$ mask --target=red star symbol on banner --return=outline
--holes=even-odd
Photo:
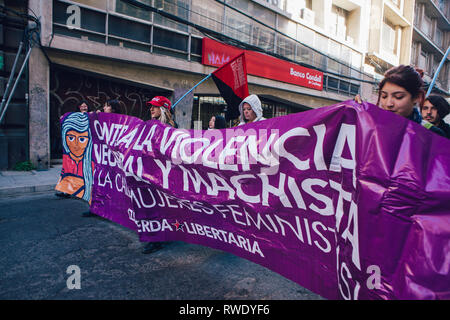
[[[176,227],[176,231],[180,230],[184,232],[183,227],[184,229],[184,225],[179,223],[177,219],[176,222],[171,225],[174,225]]]

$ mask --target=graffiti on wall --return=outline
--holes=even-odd
[[[50,73],[51,73],[50,94],[50,125],[51,147],[51,159],[61,159],[63,154],[61,136],[60,134],[61,130],[60,120],[61,116],[68,112],[73,112],[80,111],[76,108],[83,99],[89,103],[90,111],[102,110],[104,104],[107,100],[116,99],[120,102],[120,113],[138,117],[144,120],[150,120],[150,114],[148,109],[145,104],[146,100],[157,95],[166,95],[167,97],[168,92],[164,90],[153,89],[138,86],[116,80],[110,79],[73,71],[62,68],[52,67]]]

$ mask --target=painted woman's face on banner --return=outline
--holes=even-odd
[[[83,156],[84,153],[89,141],[89,136],[87,131],[80,133],[74,130],[71,130],[66,133],[66,142],[68,147],[70,151],[74,156],[79,157]]]

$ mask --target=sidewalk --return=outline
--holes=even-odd
[[[50,191],[54,190],[60,174],[62,166],[61,164],[56,164],[47,170],[39,171],[34,170],[30,171],[0,171],[0,197],[6,196],[10,196],[27,193]]]

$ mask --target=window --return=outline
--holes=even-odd
[[[327,87],[329,91],[333,91],[337,92],[338,88],[339,80],[335,78],[328,76],[327,79]]]
[[[278,36],[280,37],[277,37],[277,53],[288,58],[292,60],[294,60],[295,56],[295,43],[292,41],[282,36]]]
[[[350,94],[353,95],[359,94],[359,90],[360,86],[355,84],[351,84],[350,87]]]
[[[100,33],[105,33],[105,26],[106,14],[96,11],[80,7],[80,29],[88,30]],[[70,4],[57,1],[54,1],[53,6],[53,21],[59,24],[66,25],[67,20],[70,15],[66,12],[67,8]]]
[[[301,45],[298,45],[297,48],[297,54],[296,59],[297,61],[309,64],[312,64],[314,59],[314,52],[313,50]]]
[[[297,36],[297,40],[311,47],[314,47],[314,42],[315,32],[312,30],[299,24],[298,27]]]
[[[296,38],[297,28],[297,24],[291,20],[290,20],[279,15],[278,18],[278,24],[277,29],[278,31],[287,35],[295,39]]]
[[[202,51],[202,40],[201,38],[191,37],[191,60],[200,62],[201,61]]]
[[[419,57],[418,64],[419,68],[424,69],[422,70],[428,71],[429,60],[429,56],[428,53],[422,50],[421,51]]]
[[[243,42],[249,43],[251,38],[251,34],[252,20],[241,14],[232,9],[226,8],[225,19],[225,34],[235,39],[239,40]]]
[[[395,28],[385,17],[383,22],[382,29],[382,48],[389,53],[395,54],[395,45],[396,39],[395,32]]]
[[[154,45],[182,51],[187,51],[188,45],[188,36],[184,35],[178,33],[163,29],[154,27],[153,41]]]
[[[276,17],[274,12],[263,7],[251,1],[247,0],[227,0],[226,3],[235,8],[241,11],[245,12],[250,16],[257,18],[257,20],[271,27],[275,27],[275,21]]]
[[[72,2],[75,2],[100,9],[105,10],[107,9],[107,4],[108,0],[75,0]]]
[[[133,6],[130,4],[122,0],[116,0],[116,12],[137,18],[147,21],[151,21],[151,12],[138,7]],[[151,5],[152,0],[140,0],[141,3],[152,6]]]
[[[443,46],[443,32],[438,28],[436,28],[435,37],[435,42],[438,46],[442,48]]]
[[[115,36],[127,39],[129,39],[141,42],[150,43],[150,26],[148,25],[132,21],[114,16],[110,15],[109,17],[108,26],[109,34]]]
[[[255,24],[253,25],[252,26],[252,44],[261,48],[268,51],[273,52],[274,48],[274,43],[275,35],[273,31],[261,25]]]
[[[189,10],[190,10],[189,6],[190,0],[154,0],[154,6],[161,9],[165,12],[172,14],[178,17],[187,21],[189,20]],[[159,14],[154,14],[154,22],[160,25],[186,32],[188,31],[188,26],[184,24],[176,22]]]
[[[348,11],[335,5],[332,5],[332,10],[330,14],[330,18],[331,20],[329,26],[329,31],[331,35],[343,38],[345,39],[347,34],[347,27]]]
[[[350,88],[350,83],[342,80],[340,80],[339,83],[339,91],[342,93],[348,93]]]
[[[192,5],[191,20],[194,23],[215,31],[218,32],[222,32],[223,24],[223,14],[224,10],[223,5],[221,5],[214,0],[205,0],[201,2],[197,1],[193,1]],[[192,30],[195,32],[195,29]]]
[[[424,15],[422,21],[422,30],[425,35],[431,38],[432,28],[432,20],[428,16]]]
[[[315,49],[325,54],[328,50],[328,38],[322,36],[318,34],[316,34],[315,41]],[[327,56],[326,56],[322,54],[315,54],[314,57],[314,63],[317,67],[325,70],[327,67]]]

